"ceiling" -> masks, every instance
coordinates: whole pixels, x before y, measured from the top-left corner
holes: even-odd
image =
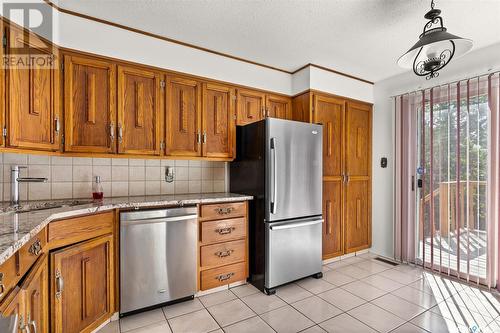
[[[430,1],[414,0],[172,0],[58,0],[58,6],[73,11],[238,57],[289,71],[293,71],[308,63],[313,63],[375,82],[406,71],[396,65],[396,59],[416,42],[425,22],[423,16],[430,6]],[[473,39],[475,49],[500,42],[500,0],[435,0],[437,8],[441,9],[445,25],[452,34]]]

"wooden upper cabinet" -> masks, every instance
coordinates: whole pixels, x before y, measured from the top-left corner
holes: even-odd
[[[287,119],[292,119],[291,99],[288,97],[276,95],[271,95],[267,94],[266,97],[266,116],[274,118]]]
[[[313,95],[311,92],[307,92],[300,95],[296,96],[292,98],[292,114],[291,119],[296,121],[307,122],[313,122],[312,115],[312,105]]]
[[[161,135],[160,131],[161,123],[161,77],[159,73],[133,67],[118,66],[118,152],[121,153],[160,155],[160,147]]]
[[[203,127],[202,144],[203,156],[218,158],[229,158],[234,157],[235,141],[235,89],[228,86],[209,83],[204,83],[203,86],[202,129]]]
[[[351,102],[347,102],[346,121],[346,174],[350,176],[367,176],[371,175],[371,128],[372,110],[371,105]]]
[[[89,332],[95,329],[104,321],[109,318],[114,310],[114,272],[113,235],[108,235],[71,246],[51,253],[51,318],[52,332],[58,333]]]
[[[342,177],[343,173],[343,145],[344,139],[343,129],[345,106],[345,101],[340,99],[318,95],[315,95],[313,99],[314,111],[314,123],[321,124],[323,125],[323,177]]]
[[[350,253],[371,247],[371,203],[370,184],[371,180],[350,179],[346,187],[345,214],[345,253]]]
[[[167,85],[166,83],[167,95],[166,124],[166,151],[167,155],[176,156],[201,156],[201,142],[202,138],[201,131],[201,85],[198,81],[186,78],[180,77],[167,76]]]
[[[65,55],[64,62],[65,136],[65,150],[72,152],[105,153],[111,153],[116,151],[116,103],[115,99],[116,93],[116,72],[115,65],[110,62],[88,57]]]
[[[265,94],[258,91],[249,90],[243,89],[238,89],[237,96],[237,118],[236,125],[243,125],[258,121],[265,117]]]
[[[58,60],[51,45],[32,34],[19,28],[11,27],[9,31],[8,46],[7,50],[14,59],[19,59],[13,65],[9,64],[7,88],[7,124],[8,146],[41,150],[58,150],[60,133],[59,98],[59,78],[60,74]]]
[[[30,273],[28,274],[21,287],[24,297],[27,324],[30,328],[30,332],[49,332],[49,290],[48,273],[49,269],[48,264],[48,256],[44,254],[31,269]]]

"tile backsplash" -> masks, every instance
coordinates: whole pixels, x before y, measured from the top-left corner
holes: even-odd
[[[20,183],[20,200],[39,200],[77,198],[91,198],[93,176],[100,176],[105,197],[195,193],[224,192],[227,187],[227,162],[173,160],[110,158],[91,158],[7,153],[0,153],[0,164],[3,170],[1,174],[1,189],[2,201],[9,201],[11,188],[10,183],[10,175],[11,165],[24,165],[29,168],[20,170],[20,177],[48,177],[48,183]],[[165,181],[165,167],[174,167],[174,181],[170,183]]]

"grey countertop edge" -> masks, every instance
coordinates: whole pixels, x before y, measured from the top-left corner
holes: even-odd
[[[232,193],[226,193],[226,196],[222,195],[219,197],[216,196],[204,198],[196,198],[176,199],[164,200],[160,199],[148,201],[146,197],[140,197],[144,200],[134,201],[132,197],[119,203],[117,198],[107,199],[114,202],[106,203],[98,205],[93,204],[82,207],[69,207],[60,212],[55,212],[41,219],[30,231],[20,238],[16,240],[2,251],[0,255],[0,266],[4,263],[24,245],[27,243],[52,221],[74,217],[82,215],[94,214],[116,209],[158,207],[188,205],[244,201],[253,200],[252,196],[234,194]],[[19,213],[16,215],[28,214],[30,213]]]

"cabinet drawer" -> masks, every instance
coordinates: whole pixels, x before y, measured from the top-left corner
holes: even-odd
[[[242,238],[246,236],[246,227],[245,218],[236,218],[232,219],[229,219],[213,221],[201,222],[201,241],[203,244],[207,244],[227,241]]]
[[[201,290],[206,290],[246,279],[246,271],[245,267],[246,263],[239,263],[212,269],[201,272]]]
[[[4,299],[12,288],[16,285],[17,282],[20,277],[17,276],[16,263],[16,259],[18,255],[17,252],[4,262],[0,267],[0,301]]]
[[[238,240],[229,242],[212,245],[202,246],[201,249],[201,262],[200,260],[201,267],[209,267],[220,266],[243,261],[245,260],[246,248],[246,240]]]
[[[46,228],[41,231],[19,250],[19,275],[22,276],[27,272],[42,253],[46,251],[46,243],[47,238],[46,233]]]
[[[202,205],[200,209],[200,219],[203,220],[220,219],[224,219],[233,217],[246,216],[246,202],[232,202],[230,203],[222,203],[218,204]]]
[[[48,241],[51,249],[77,243],[81,241],[112,233],[113,229],[114,211],[98,214],[97,214],[50,222],[48,229]]]

